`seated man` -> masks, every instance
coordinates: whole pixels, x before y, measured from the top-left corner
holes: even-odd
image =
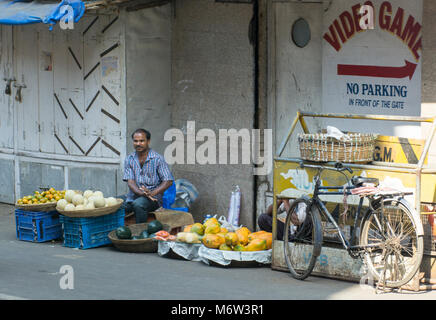
[[[148,213],[156,210],[162,206],[162,200],[163,194],[172,184],[174,179],[168,165],[162,156],[150,148],[151,133],[143,129],[138,129],[132,134],[133,144],[135,151],[126,157],[124,164],[124,170],[123,181],[127,181],[129,189],[124,206],[126,214],[133,211],[135,214],[136,223],[143,223],[147,222]]]
[[[287,213],[290,207],[289,200],[286,199],[282,200],[277,200],[277,239],[282,241],[283,237],[284,225],[286,219]],[[272,221],[273,203],[267,208],[267,212],[262,214],[258,218],[258,224],[261,230],[268,232],[272,232]]]
[[[288,199],[284,199],[280,200],[277,200],[277,240],[283,240],[284,230],[286,219],[288,214],[290,210],[290,204]],[[272,217],[273,205],[271,204],[268,208],[266,213],[260,215],[258,219],[258,224],[261,230],[268,232],[272,232]],[[306,207],[304,204],[300,203],[296,209],[291,215],[291,225],[298,227],[305,221],[306,217]],[[290,231],[291,235],[293,232],[291,229]],[[301,209],[299,205],[303,205]]]

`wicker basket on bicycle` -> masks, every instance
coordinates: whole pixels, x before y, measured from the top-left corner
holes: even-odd
[[[377,134],[350,133],[343,136],[339,139],[337,139],[322,133],[318,133],[316,134],[299,134],[298,138],[301,157],[301,159],[318,162],[326,162],[331,161],[347,163],[365,162],[369,162],[373,160],[373,154],[376,140],[378,136]]]

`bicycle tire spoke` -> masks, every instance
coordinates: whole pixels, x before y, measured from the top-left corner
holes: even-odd
[[[418,237],[415,223],[411,212],[399,202],[394,201],[390,202],[386,201],[386,204],[374,210],[370,217],[366,221],[362,232],[361,245],[370,244],[380,242],[384,250],[373,248],[365,248],[367,262],[370,270],[375,276],[381,284],[392,287],[397,287],[405,284],[411,279],[418,269],[421,261],[423,250],[423,239]]]

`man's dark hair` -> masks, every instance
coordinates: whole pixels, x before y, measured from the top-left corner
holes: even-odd
[[[151,136],[150,132],[144,129],[140,128],[138,129],[136,129],[132,134],[132,138],[133,140],[134,135],[138,133],[143,133],[146,137],[147,140],[150,140]]]

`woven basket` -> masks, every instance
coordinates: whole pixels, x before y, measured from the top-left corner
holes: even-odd
[[[301,159],[318,162],[326,162],[331,161],[348,163],[365,162],[369,162],[373,160],[374,146],[378,135],[374,134],[368,134],[352,133],[338,139],[330,137],[325,134],[299,134],[298,139]]]
[[[25,211],[42,212],[47,212],[55,210],[57,202],[49,202],[51,203],[33,204],[15,204],[15,207],[19,209],[21,209]]]
[[[130,240],[128,239],[119,239],[116,235],[116,230],[114,230],[109,233],[108,237],[116,248],[121,251],[125,252],[142,253],[156,253],[158,250],[158,240],[149,238],[145,239]],[[132,232],[132,236],[137,236],[143,231],[147,229],[148,223],[141,223],[139,224],[130,225],[129,227]],[[166,224],[163,224],[163,230],[170,232],[170,226]]]
[[[116,205],[105,207],[88,210],[66,211],[58,209],[56,209],[59,213],[65,216],[73,218],[82,218],[95,217],[102,216],[114,213],[115,212],[120,208],[123,203],[123,199],[116,199],[118,203]]]

